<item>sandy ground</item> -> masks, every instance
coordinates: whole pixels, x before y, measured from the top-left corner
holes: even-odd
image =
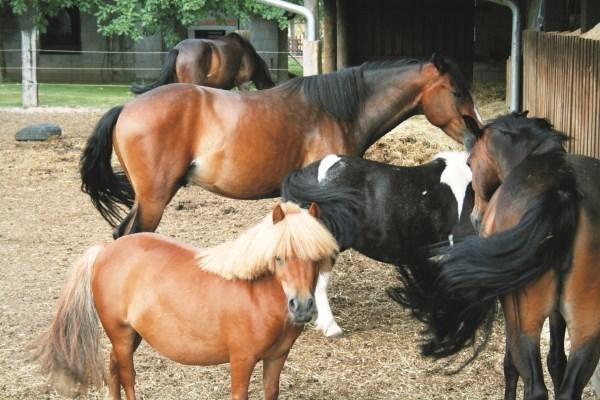
[[[103,111],[62,109],[24,111],[17,109],[0,109],[0,399],[55,399],[60,398],[26,361],[26,346],[48,326],[70,265],[87,247],[97,242],[111,240],[111,230],[79,188],[78,159],[86,138]],[[458,375],[447,376],[434,369],[440,367],[420,357],[418,350],[420,325],[386,296],[384,289],[397,283],[393,268],[370,260],[349,250],[341,255],[333,273],[330,295],[334,313],[345,332],[342,338],[328,339],[311,327],[299,338],[282,373],[281,399],[499,399],[503,392],[502,362],[504,341],[501,323],[497,324],[489,346],[483,355]],[[159,229],[160,233],[200,246],[212,245],[234,237],[245,228],[254,224],[271,209],[275,201],[237,201],[215,196],[195,186],[180,191],[169,205]],[[192,367],[178,365],[162,357],[144,343],[135,355],[139,399],[224,399],[229,397],[229,374],[227,365],[211,367]],[[383,161],[409,165],[426,161],[438,150],[458,147],[422,118],[413,118],[402,125],[374,146],[367,156]],[[17,143],[13,134],[28,123],[57,122],[63,129],[63,137],[44,143]],[[255,372],[251,385],[251,399],[262,398],[260,366]],[[481,108],[485,118],[503,111],[503,102],[492,102]],[[89,393],[85,398],[101,398],[105,393],[101,390]],[[584,398],[593,399],[589,388]]]

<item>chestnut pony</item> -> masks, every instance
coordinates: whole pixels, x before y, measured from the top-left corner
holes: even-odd
[[[329,268],[338,250],[336,240],[318,220],[318,207],[314,204],[307,212],[291,203],[283,203],[275,206],[271,215],[237,239],[206,250],[201,250],[153,233],[143,233],[122,238],[111,243],[90,248],[74,268],[59,303],[57,313],[48,332],[34,345],[34,356],[52,380],[100,384],[103,377],[103,367],[99,349],[98,318],[112,344],[108,379],[110,399],[120,399],[122,385],[128,400],[135,399],[133,355],[142,339],[168,358],[184,364],[205,365],[231,362],[231,399],[247,399],[249,381],[256,362],[263,360],[264,370],[263,382],[265,399],[277,399],[279,390],[279,376],[290,349],[306,323],[312,319],[316,311],[313,295],[320,268]]]
[[[401,60],[366,64],[325,75],[297,78],[271,89],[255,92],[232,92],[185,84],[167,85],[137,97],[126,105],[113,108],[102,117],[88,141],[81,158],[82,190],[90,195],[93,203],[107,221],[115,226],[114,237],[142,231],[154,231],[158,225],[165,207],[180,187],[190,182],[220,195],[240,199],[254,199],[277,196],[283,179],[287,174],[329,154],[362,156],[368,147],[399,123],[415,114],[424,113],[430,122],[441,128],[452,138],[460,142],[466,129],[462,114],[476,116],[475,108],[465,80],[455,64],[435,55],[432,61]],[[125,174],[113,172],[110,161],[113,147]],[[122,206],[131,208],[125,219],[121,217]]]
[[[482,129],[467,118],[474,135],[466,141],[471,153],[469,159],[473,175],[472,183],[476,198],[472,219],[480,229],[480,236],[467,239],[453,247],[441,263],[429,305],[417,304],[417,312],[428,325],[430,336],[423,348],[424,354],[438,358],[450,355],[475,342],[477,330],[483,326],[484,338],[488,337],[495,312],[496,299],[500,299],[506,324],[505,382],[505,399],[515,399],[519,375],[524,380],[525,399],[548,399],[548,392],[544,384],[540,353],[540,333],[545,320],[551,316],[551,347],[548,357],[548,365],[557,399],[579,399],[597,364],[600,354],[600,213],[600,161],[589,157],[566,154],[563,145],[566,136],[555,131],[546,119],[526,118],[523,114],[513,114],[498,118]],[[568,361],[564,355],[565,324],[569,330],[571,345]],[[483,346],[477,346],[476,356]]]
[[[132,84],[131,91],[136,94],[140,94],[162,85],[178,82],[183,83],[190,83],[228,90],[236,86],[241,86],[251,80],[259,90],[275,86],[266,63],[258,54],[249,41],[237,33],[233,32],[217,39],[186,39],[180,42],[168,52],[159,76],[158,80],[148,85]]]

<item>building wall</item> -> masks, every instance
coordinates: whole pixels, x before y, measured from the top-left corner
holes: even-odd
[[[486,2],[478,2],[475,10],[474,53],[473,80],[483,82],[504,82],[506,74],[506,60],[510,56],[511,48],[512,16],[511,12],[509,8],[492,3]]]
[[[48,53],[40,52],[38,56],[38,82],[95,83],[130,83],[136,81],[151,81],[157,78],[164,58],[165,51],[161,35],[153,35],[136,42],[127,38],[107,38],[97,32],[97,25],[94,15],[81,13],[81,53]],[[277,68],[278,24],[253,17],[248,26],[251,41],[270,68]],[[20,49],[21,42],[18,17],[4,13],[0,17],[0,28],[3,34],[4,49]],[[7,79],[13,81],[21,81],[21,52],[6,52]],[[191,38],[195,28],[208,28],[213,25],[201,24],[201,20],[198,25],[190,27]],[[228,32],[238,28],[236,19],[235,24],[226,26]],[[102,53],[106,51],[118,51],[123,53],[112,54]],[[151,54],[133,54],[133,52],[154,52]]]

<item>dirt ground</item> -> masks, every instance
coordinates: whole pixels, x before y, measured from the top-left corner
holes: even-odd
[[[84,141],[104,110],[53,109],[30,111],[0,108],[0,399],[55,399],[60,398],[26,361],[26,346],[48,326],[71,263],[88,247],[97,242],[111,240],[111,230],[81,191],[77,165]],[[499,399],[503,393],[502,359],[504,342],[502,324],[498,322],[487,350],[459,375],[448,376],[436,370],[441,366],[421,358],[418,349],[420,325],[386,295],[384,289],[397,284],[393,268],[370,260],[352,251],[341,254],[333,274],[330,296],[334,313],[345,332],[341,338],[328,339],[311,327],[299,338],[282,373],[281,399]],[[275,200],[239,201],[219,197],[197,187],[189,187],[180,191],[169,205],[159,229],[160,233],[200,246],[209,246],[232,238],[270,211]],[[140,399],[226,399],[229,395],[229,366],[201,367],[181,366],[163,358],[144,343],[136,354],[137,388]],[[371,149],[367,157],[387,162],[409,165],[426,161],[439,150],[459,147],[418,116],[404,123]],[[13,138],[19,128],[34,122],[57,122],[63,129],[63,137],[44,143],[18,143]],[[504,111],[504,104],[496,100],[480,107],[485,118]],[[255,372],[251,385],[251,399],[262,398],[260,366]],[[85,398],[103,398],[104,391],[90,392]],[[585,399],[592,399],[591,390],[587,389]]]

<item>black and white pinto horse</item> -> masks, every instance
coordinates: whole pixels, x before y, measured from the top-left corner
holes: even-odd
[[[330,155],[288,175],[281,187],[282,198],[307,207],[312,201],[319,205],[323,222],[336,238],[342,251],[351,248],[373,259],[398,266],[428,257],[432,253],[431,248],[437,245],[452,245],[455,240],[475,233],[470,222],[470,214],[473,207],[473,192],[471,186],[471,171],[466,163],[467,154],[463,152],[444,152],[425,165],[410,167],[401,167],[384,164],[355,157]],[[327,296],[330,272],[322,272],[319,276],[315,293],[318,312],[316,326],[327,336],[336,336],[343,333],[332,314]]]

